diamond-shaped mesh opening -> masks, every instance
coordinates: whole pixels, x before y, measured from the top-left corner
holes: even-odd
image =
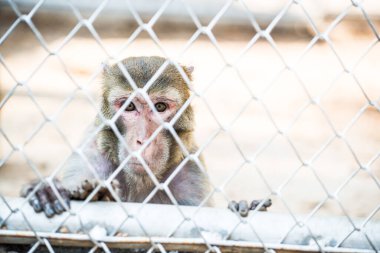
[[[180,19],[173,17],[174,11],[179,9],[186,10],[188,3],[181,1],[177,0],[175,1],[165,1],[168,2],[164,7],[161,3],[161,8],[165,7],[163,11],[155,14],[155,16],[145,22],[154,22],[153,28],[163,48],[169,53],[173,56],[179,55],[185,49],[188,44],[189,40],[194,38],[198,27],[194,23],[191,15],[186,11],[184,11]],[[180,24],[178,27],[173,21]]]
[[[68,37],[69,41],[63,45],[59,52],[59,55],[62,61],[65,65],[65,70],[74,82],[82,86],[92,82],[94,70],[99,69],[99,64],[105,60],[107,56],[101,45],[96,41],[91,33],[88,28],[82,26],[72,37]],[[72,60],[77,58],[77,54],[81,56],[75,61]],[[83,43],[87,46],[85,48],[81,47]]]
[[[320,152],[313,162],[313,167],[316,173],[323,183],[330,194],[332,194],[338,190],[339,186],[343,183],[345,179],[352,175],[358,168],[358,165],[349,148],[343,140],[339,139],[334,139],[324,150]]]
[[[277,136],[271,140],[270,144],[264,147],[263,149],[258,155],[255,162],[257,166],[260,170],[262,174],[272,189],[277,191],[280,186],[300,167],[301,163],[294,150],[287,140],[287,139],[281,136]],[[276,157],[276,161],[274,164],[271,160],[274,155]]]
[[[271,115],[274,122],[281,130],[288,127],[292,121],[297,115],[301,108],[307,103],[308,99],[307,94],[302,84],[297,77],[294,72],[289,71],[285,69],[279,76],[277,80],[269,88],[266,92],[264,96],[263,101],[268,111]]]
[[[334,49],[347,68],[352,68],[352,67],[365,51],[366,47],[368,47],[371,43],[376,37],[367,20],[360,9],[361,8],[351,8],[342,19],[339,19],[339,23],[332,29],[330,29],[329,35],[333,44]],[[343,36],[346,39],[350,39],[349,36],[351,36],[353,43],[348,47],[342,40]],[[347,29],[343,26],[349,26],[352,32],[350,35],[347,35]],[[355,20],[350,20],[350,17],[355,17]]]
[[[246,88],[241,81],[238,81],[238,75],[236,71],[230,68],[228,68],[222,72],[222,74],[217,77],[210,88],[204,94],[206,100],[215,116],[222,126],[226,126],[232,123],[233,119],[236,117],[249,101],[251,99],[248,93]],[[239,101],[233,100],[232,97],[240,97]],[[231,80],[236,80],[232,85]],[[219,93],[224,95],[215,95]]]
[[[378,120],[380,104],[377,81],[380,5],[373,1],[351,1],[319,5],[309,1],[283,1],[270,3],[259,1],[186,1],[182,0],[117,2],[102,0],[82,2],[35,1],[0,2],[0,117],[0,243],[30,243],[24,251],[35,252],[59,252],[64,246],[85,247],[88,252],[111,252],[128,248],[145,249],[149,252],[194,251],[216,252],[233,251],[337,251],[379,250],[379,206],[380,192]],[[120,62],[124,57],[162,55],[165,61],[151,65],[140,58],[131,65]],[[51,209],[62,214],[47,220]],[[36,199],[44,210],[38,215],[32,209],[39,209]],[[168,84],[176,89],[158,90]],[[176,112],[165,118],[168,108]],[[25,198],[16,198],[21,188]],[[141,116],[145,123],[135,127]],[[273,204],[266,213],[260,212],[269,205]],[[156,101],[169,98],[163,105]],[[155,67],[154,73],[143,71]],[[31,187],[24,186],[36,178]],[[73,200],[68,211],[68,198]]]
[[[216,178],[215,176],[211,178],[212,182],[216,185],[221,185],[225,181],[226,177],[240,165],[244,162],[244,160],[241,154],[234,144],[230,136],[224,132],[221,132],[211,141],[203,151],[202,154],[205,157],[215,156],[214,157],[224,156],[229,159],[224,160],[216,159],[207,162],[207,166],[209,171],[213,174],[213,170],[218,172]],[[218,146],[222,146],[226,147],[224,155],[218,152],[216,153],[215,151]]]
[[[318,106],[312,105],[307,107],[304,111],[300,112],[300,114],[295,121],[288,133],[288,135],[293,144],[299,153],[303,160],[310,160],[325,143],[334,135],[330,125],[325,116]],[[299,129],[308,129],[307,134]]]
[[[310,22],[306,13],[303,8],[302,3],[299,4],[292,4],[287,10],[285,14],[281,16],[281,18],[278,22],[278,24],[281,24],[283,20],[295,19],[298,20],[294,24],[287,26],[282,29],[277,29],[277,31],[275,26],[273,33],[271,33],[271,36],[276,43],[276,46],[281,53],[281,55],[287,63],[293,65],[304,52],[298,48],[305,48],[309,44],[311,39],[316,35],[317,31],[315,30],[314,23]],[[292,34],[287,44],[283,43],[277,43],[288,38],[288,36],[284,36],[284,33],[288,34]],[[297,48],[297,50],[292,50],[293,46]],[[291,46],[288,45],[291,44]]]
[[[357,113],[363,106],[366,102],[364,95],[357,82],[351,76],[347,74],[343,74],[337,79],[333,85],[326,94],[322,97],[321,101],[321,105],[329,118],[335,129],[339,131],[343,130],[354,117]],[[355,99],[351,98],[355,95]]]
[[[358,171],[353,177],[342,189],[338,194],[339,199],[343,207],[346,211],[351,217],[362,217],[364,218],[368,216],[372,210],[379,205],[375,202],[380,196],[380,188],[369,174],[365,171]],[[351,205],[350,203],[352,200],[352,196],[354,196],[355,205]],[[358,194],[355,189],[361,188],[360,187],[364,189]],[[365,187],[363,187],[362,181],[365,181]],[[361,197],[363,193],[366,197],[365,198]],[[364,205],[367,208],[359,208]]]
[[[21,145],[31,137],[34,133],[41,125],[44,121],[43,115],[33,100],[28,94],[28,90],[26,87],[18,86],[13,94],[17,94],[16,96],[14,95],[9,98],[1,109],[3,117],[10,118],[4,125],[3,123],[2,129],[7,136],[10,141],[15,145]],[[23,117],[20,115],[28,115],[28,117]]]
[[[62,133],[65,137],[66,141],[73,147],[79,144],[83,139],[83,133],[88,129],[89,125],[93,123],[94,119],[97,114],[96,107],[88,100],[87,96],[89,95],[88,92],[80,91],[74,94],[65,100],[63,105],[55,116],[55,122],[58,127]],[[76,124],[68,124],[74,117]],[[94,97],[96,95],[90,95],[90,97]],[[81,110],[77,111],[79,107]]]
[[[199,92],[202,92],[214,83],[214,79],[218,77],[225,65],[223,58],[218,51],[207,35],[201,34],[197,38],[190,46],[182,56],[181,59],[185,62],[189,62],[191,66],[195,66],[195,68],[193,76],[194,80],[199,80],[194,84],[194,89]],[[207,53],[207,58],[201,57]]]
[[[306,88],[312,97],[318,97],[322,95],[326,92],[343,69],[342,68],[338,60],[326,42],[318,40],[312,44],[311,43],[311,48],[306,51],[304,56],[299,60],[295,67],[298,75],[303,82]]]
[[[142,56],[161,55],[161,52],[162,53],[160,49],[151,38],[148,32],[146,31],[141,31],[135,38],[139,41],[134,40],[130,43],[126,42],[128,43],[128,47],[124,50],[122,51],[121,58],[131,56],[139,56],[144,55]]]
[[[23,155],[19,152],[14,152],[8,159],[1,169],[0,174],[2,181],[0,188],[1,195],[4,196],[18,197],[24,183],[23,180],[30,181],[36,179],[38,176],[34,170],[33,171],[31,167],[28,162]],[[24,178],[22,181],[16,179],[22,174]],[[45,170],[44,174],[46,175],[50,173]]]
[[[356,156],[362,164],[367,164],[374,155],[378,153],[379,149],[379,142],[374,140],[378,140],[378,133],[372,132],[370,126],[377,125],[379,124],[379,111],[372,107],[368,107],[365,111],[361,113],[358,119],[348,131],[347,134],[347,139]],[[371,133],[375,134],[374,135],[373,139],[368,139],[367,146],[359,148],[358,144],[359,138],[365,138],[364,136]]]
[[[285,202],[288,206],[292,213],[308,213],[312,211],[318,204],[320,202],[326,197],[326,193],[323,187],[316,176],[313,172],[311,168],[303,166],[295,173],[287,184],[283,186],[281,190],[282,196]],[[294,185],[299,185],[302,184],[306,184],[303,186],[309,190],[302,195],[296,193],[300,189]],[[302,203],[301,205],[297,203]]]
[[[69,156],[72,151],[61,134],[54,125],[47,123],[34,135],[32,139],[25,144],[23,151],[28,157],[33,157],[33,161],[40,170],[42,172],[46,172],[43,174],[48,174],[49,168],[53,168],[57,167],[61,163]],[[40,144],[44,147],[48,147],[50,148],[39,149]],[[56,143],[56,145],[50,145],[51,142]]]
[[[380,56],[380,45],[377,43],[370,47],[368,53],[365,55],[363,57],[357,65],[354,70],[354,74],[360,84],[361,87],[370,100],[373,101],[377,100],[380,96],[380,87],[374,83],[374,80],[364,73],[370,69],[376,72],[379,68],[378,64],[374,63],[377,61],[374,59]],[[365,70],[365,66],[367,66]]]
[[[244,53],[237,61],[236,66],[242,79],[246,82],[252,93],[256,96],[261,95],[269,85],[270,85],[283,69],[284,65],[280,58],[274,49],[273,49],[268,41],[262,38],[258,38],[258,39],[254,37],[246,46]]]
[[[0,28],[0,37],[3,37],[4,34],[17,19],[18,17],[16,13],[12,10],[10,5],[7,3],[2,3],[2,7],[0,11],[0,21],[2,25]]]
[[[65,4],[64,2],[61,2],[59,8],[63,12],[50,12],[45,10],[49,7],[49,1],[44,1],[40,6],[33,16],[31,20],[42,36],[46,44],[50,50],[55,50],[64,42],[64,38],[72,31],[77,24],[78,20],[76,16],[71,9],[69,4]],[[44,25],[48,22],[49,26]]]
[[[380,180],[380,164],[379,155],[376,155],[374,159],[375,160],[372,160],[369,169],[370,167],[370,170],[377,181],[378,183]]]
[[[116,8],[111,2],[107,2],[107,4],[92,23],[93,26],[104,43],[103,44],[108,52],[113,55],[119,54],[121,49],[122,49],[130,38],[131,38],[138,28],[138,23],[131,16],[126,6],[123,6],[122,10],[118,13]],[[116,25],[109,16],[110,12],[114,12],[120,20]],[[112,29],[106,29],[111,26],[115,27]]]
[[[243,153],[245,157],[250,159],[260,152],[260,151],[275,135],[277,131],[267,113],[263,105],[255,101],[252,101],[246,106],[244,110],[236,120],[231,128],[231,134],[238,144],[240,149]],[[256,115],[253,118],[252,115]]]
[[[224,190],[229,199],[233,200],[246,199],[250,199],[253,197],[256,199],[264,199],[268,197],[271,193],[267,186],[263,181],[263,179],[253,164],[245,164],[236,171],[233,172],[233,176],[227,181],[225,187],[224,185]],[[250,181],[249,184],[241,184],[241,178],[249,178]],[[229,204],[225,203],[225,206]]]
[[[37,95],[36,101],[39,105],[44,113],[49,116],[53,115],[60,108],[61,108],[67,97],[71,95],[76,88],[76,86],[73,82],[69,75],[64,71],[64,67],[57,57],[49,57],[41,66],[33,76],[29,79],[28,85],[33,93]],[[63,96],[59,95],[63,93]]]
[[[8,36],[1,38],[2,42],[0,46],[0,52],[6,59],[7,68],[17,80],[27,80],[34,72],[42,62],[44,58],[48,56],[48,52],[44,48],[36,37],[34,32],[31,29],[29,25],[21,21],[17,25]],[[27,60],[19,60],[24,58],[24,52],[31,56]],[[9,80],[5,80],[5,85],[9,85]]]

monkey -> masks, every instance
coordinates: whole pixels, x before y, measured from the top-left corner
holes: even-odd
[[[121,201],[130,202],[143,202],[165,204],[173,204],[173,197],[178,204],[197,206],[201,204],[211,205],[212,201],[208,196],[211,190],[203,157],[197,154],[198,148],[194,136],[194,113],[191,104],[184,108],[179,116],[175,116],[190,97],[190,88],[183,75],[187,75],[188,81],[192,80],[193,67],[188,67],[169,63],[149,87],[145,87],[167,59],[157,56],[150,57],[130,57],[123,60],[118,64],[106,66],[102,76],[102,92],[100,100],[100,112],[92,125],[85,135],[85,140],[80,152],[73,152],[63,166],[63,175],[61,179],[54,179],[53,183],[64,204],[59,199],[49,183],[41,186],[35,190],[39,182],[33,182],[23,187],[21,196],[29,198],[29,202],[36,212],[44,212],[48,218],[63,212],[70,207],[70,200],[85,200],[92,194],[92,200],[114,200],[118,197]],[[229,208],[245,216],[249,209],[255,209],[258,204],[249,206],[244,202],[230,204]],[[167,185],[172,197],[162,188],[157,190],[152,174],[160,184],[169,181]],[[113,194],[101,183],[117,172],[111,182]],[[175,134],[191,156],[197,156],[197,159],[186,159],[186,155],[177,141]],[[268,203],[261,203],[260,207],[267,207]],[[171,127],[161,127],[163,122]],[[96,194],[92,193],[95,188],[99,188]],[[178,70],[178,66],[182,68],[183,74]],[[105,124],[111,120],[114,124]],[[174,136],[170,128],[175,131]],[[94,138],[87,138],[93,134]]]

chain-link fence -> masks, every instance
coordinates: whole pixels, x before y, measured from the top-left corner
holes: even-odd
[[[111,1],[0,1],[0,81],[1,93],[0,242],[0,251],[41,252],[121,252],[125,249],[138,249],[150,252],[186,251],[217,252],[380,252],[380,131],[380,85],[376,74],[380,71],[379,31],[380,17],[379,3],[369,1],[344,1],[328,6],[307,1],[281,1],[275,4],[256,1]],[[169,66],[180,74],[190,91],[189,96],[170,120],[161,122],[138,151],[130,151],[117,120],[134,97],[141,96],[155,115],[159,113],[148,92]],[[35,213],[29,204],[37,191],[48,185],[63,207],[69,208],[54,180],[60,177],[66,161],[74,152],[98,182],[82,201],[72,202],[69,211],[48,219],[43,213]],[[183,156],[166,179],[159,178],[144,160],[142,153],[162,131],[169,132]],[[133,90],[131,96],[112,117],[106,117],[98,104],[101,97],[102,74],[110,64],[115,64]],[[139,203],[123,202],[113,183],[133,157],[137,157],[152,184],[152,192]],[[211,186],[198,206],[182,206],[170,184],[189,162],[196,164]],[[96,163],[85,151],[106,127],[130,154],[117,164],[110,175],[99,175]],[[159,55],[166,59],[141,88],[121,60],[128,56]],[[175,125],[190,106],[194,106],[198,149],[190,150]],[[268,212],[257,211],[264,205],[264,200],[245,217],[226,208],[229,202],[244,199],[273,199]],[[117,202],[90,202],[105,187]],[[22,186],[37,177],[38,181],[26,198],[17,198]],[[172,205],[149,204],[157,192],[164,192]],[[99,117],[96,126],[83,140],[82,134],[95,117]],[[194,67],[192,82],[182,64]],[[216,208],[207,207],[211,201]]]

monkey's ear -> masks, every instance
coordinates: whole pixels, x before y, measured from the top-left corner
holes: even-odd
[[[111,66],[108,64],[104,62],[102,62],[103,74],[104,75],[110,74],[111,70]]]
[[[183,69],[187,75],[190,80],[192,80],[192,74],[194,70],[194,66],[182,66]]]
[[[112,75],[111,71],[112,73],[112,65],[110,63],[102,61],[104,62],[102,62],[103,72],[103,76],[110,76]]]

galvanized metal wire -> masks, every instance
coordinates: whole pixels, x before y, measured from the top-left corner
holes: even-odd
[[[366,231],[366,226],[380,209],[380,203],[370,213],[362,224],[356,224],[340,200],[338,195],[349,182],[354,179],[359,171],[365,171],[374,181],[380,191],[380,183],[371,170],[372,163],[380,157],[380,151],[366,164],[362,164],[347,138],[346,134],[369,107],[374,107],[380,112],[379,104],[380,98],[375,101],[371,100],[356,75],[355,70],[358,65],[374,46],[378,45],[380,40],[379,32],[368,14],[361,1],[352,1],[330,24],[325,31],[320,30],[300,0],[289,0],[266,28],[262,29],[256,20],[254,13],[248,8],[244,0],[228,0],[207,26],[203,26],[196,14],[186,0],[180,0],[197,29],[177,55],[173,55],[163,47],[153,27],[173,0],[166,0],[149,21],[145,23],[130,0],[120,3],[126,5],[138,26],[117,53],[108,51],[93,24],[110,0],[103,0],[88,18],[84,18],[72,1],[64,1],[77,19],[77,23],[57,48],[51,48],[34,24],[32,18],[46,0],[37,1],[30,13],[22,14],[14,0],[7,0],[7,3],[18,17],[0,39],[0,45],[11,35],[20,23],[25,23],[33,33],[47,54],[26,79],[20,80],[13,74],[4,57],[0,53],[0,63],[16,83],[0,100],[0,110],[15,93],[17,87],[21,86],[27,91],[27,95],[44,119],[26,139],[24,144],[18,146],[12,143],[4,130],[0,127],[0,134],[11,148],[10,153],[4,155],[0,164],[5,165],[13,153],[18,152],[22,154],[30,168],[38,177],[40,183],[17,210],[8,205],[5,197],[1,195],[1,200],[9,207],[9,215],[0,219],[0,228],[15,213],[20,212],[36,239],[28,252],[38,252],[39,245],[45,245],[49,252],[54,252],[54,246],[32,226],[28,216],[23,213],[23,207],[28,204],[28,199],[44,184],[49,184],[61,202],[65,205],[53,182],[54,178],[62,168],[63,164],[55,168],[48,177],[44,178],[33,161],[24,151],[24,145],[31,141],[46,124],[52,125],[72,151],[77,153],[91,169],[91,163],[83,152],[84,147],[106,125],[112,128],[121,142],[123,139],[114,123],[128,103],[110,120],[104,119],[101,125],[78,147],[72,146],[57,123],[57,117],[74,98],[77,91],[84,91],[87,100],[101,116],[96,102],[88,93],[88,87],[75,81],[67,70],[66,62],[61,58],[60,53],[63,47],[72,40],[76,33],[82,28],[86,28],[107,57],[103,62],[116,61],[135,92],[128,100],[139,94],[144,97],[153,111],[158,114],[147,93],[149,88],[169,64],[174,64],[188,84],[192,94],[170,122],[161,122],[160,126],[138,152],[132,152],[120,165],[104,184],[116,199],[121,202],[110,183],[123,168],[132,155],[138,157],[156,187],[141,205],[141,211],[158,190],[164,190],[183,218],[168,236],[169,239],[184,222],[190,221],[197,227],[194,218],[207,201],[206,198],[191,217],[186,216],[168,187],[170,182],[187,161],[193,161],[205,171],[199,157],[203,150],[221,133],[228,135],[244,160],[234,168],[234,173],[228,176],[221,185],[212,185],[212,190],[207,198],[218,191],[227,201],[231,201],[225,191],[225,187],[235,176],[244,165],[251,164],[261,177],[272,196],[276,196],[283,203],[295,224],[283,237],[282,242],[296,229],[305,228],[319,251],[326,252],[326,247],[314,234],[308,223],[327,200],[335,200],[351,225],[351,231],[335,244],[335,248],[339,248],[353,233],[360,233],[367,239],[374,252],[379,252]],[[36,100],[33,92],[28,85],[33,76],[50,57],[57,58],[76,87],[53,116],[48,116]],[[352,66],[348,65],[338,53],[330,36],[333,30],[354,7],[360,11],[375,37],[373,41]],[[341,132],[337,129],[320,101],[330,88],[334,86],[338,77],[343,74],[348,74],[353,78],[367,101]],[[194,90],[190,81],[177,61],[201,35],[205,35],[210,41],[223,61],[224,66],[214,77],[212,81],[200,91]],[[324,94],[313,98],[299,72],[297,65],[319,41],[325,41],[342,67]],[[147,84],[140,90],[120,61],[120,56],[143,31],[148,34],[161,53],[167,60]],[[236,65],[260,39],[265,40],[272,48],[284,66],[277,73],[273,73],[273,81],[267,86],[262,94],[253,94]],[[236,72],[250,97],[229,125],[222,124],[204,94],[214,85],[216,80],[228,68]],[[203,142],[196,154],[190,154],[172,126],[194,99],[199,99],[206,105],[219,128],[207,141]],[[271,34],[273,30],[293,5],[299,5],[315,35],[295,61],[290,62],[283,56]],[[288,125],[283,128],[277,124],[263,96],[269,94],[272,86],[284,71],[289,71],[295,75],[308,99],[300,108]],[[251,101],[255,101],[263,107],[267,116],[277,132],[252,155],[248,156],[243,152],[231,129],[249,105]],[[248,43],[232,61],[227,58],[212,30],[234,2],[240,4],[256,33]],[[318,108],[334,134],[314,154],[310,160],[304,160],[289,136],[289,132],[299,118],[311,105]],[[177,142],[186,157],[166,182],[160,183],[142,158],[141,153],[163,128],[168,130]],[[334,139],[341,139],[350,151],[357,164],[357,170],[345,179],[335,192],[330,192],[315,170],[313,163],[330,145]],[[307,166],[323,188],[325,197],[303,221],[292,211],[282,193],[283,188],[288,185],[303,166]],[[286,140],[296,155],[301,165],[276,189],[272,188],[263,175],[262,169],[255,159],[279,136]],[[146,231],[137,213],[131,214],[120,204],[125,213],[126,219],[134,219],[149,240],[151,246],[148,252],[167,252],[165,245]],[[57,233],[69,218],[74,216],[81,220],[80,212],[102,186],[100,184],[82,204],[81,208],[63,214],[64,220],[50,232]],[[112,252],[105,242],[99,241],[87,231],[87,235],[93,243],[93,248],[88,252],[95,252],[99,247],[105,252]],[[272,252],[253,224],[248,223],[250,230],[258,239],[264,252]],[[199,229],[202,241],[207,247],[207,252],[221,252],[219,248],[211,244]],[[102,62],[88,83],[90,84],[102,70]],[[236,226],[246,222],[240,216]],[[227,240],[233,231],[229,231],[223,239]],[[94,168],[92,168],[93,175],[98,178]],[[110,235],[115,235],[117,231]]]

